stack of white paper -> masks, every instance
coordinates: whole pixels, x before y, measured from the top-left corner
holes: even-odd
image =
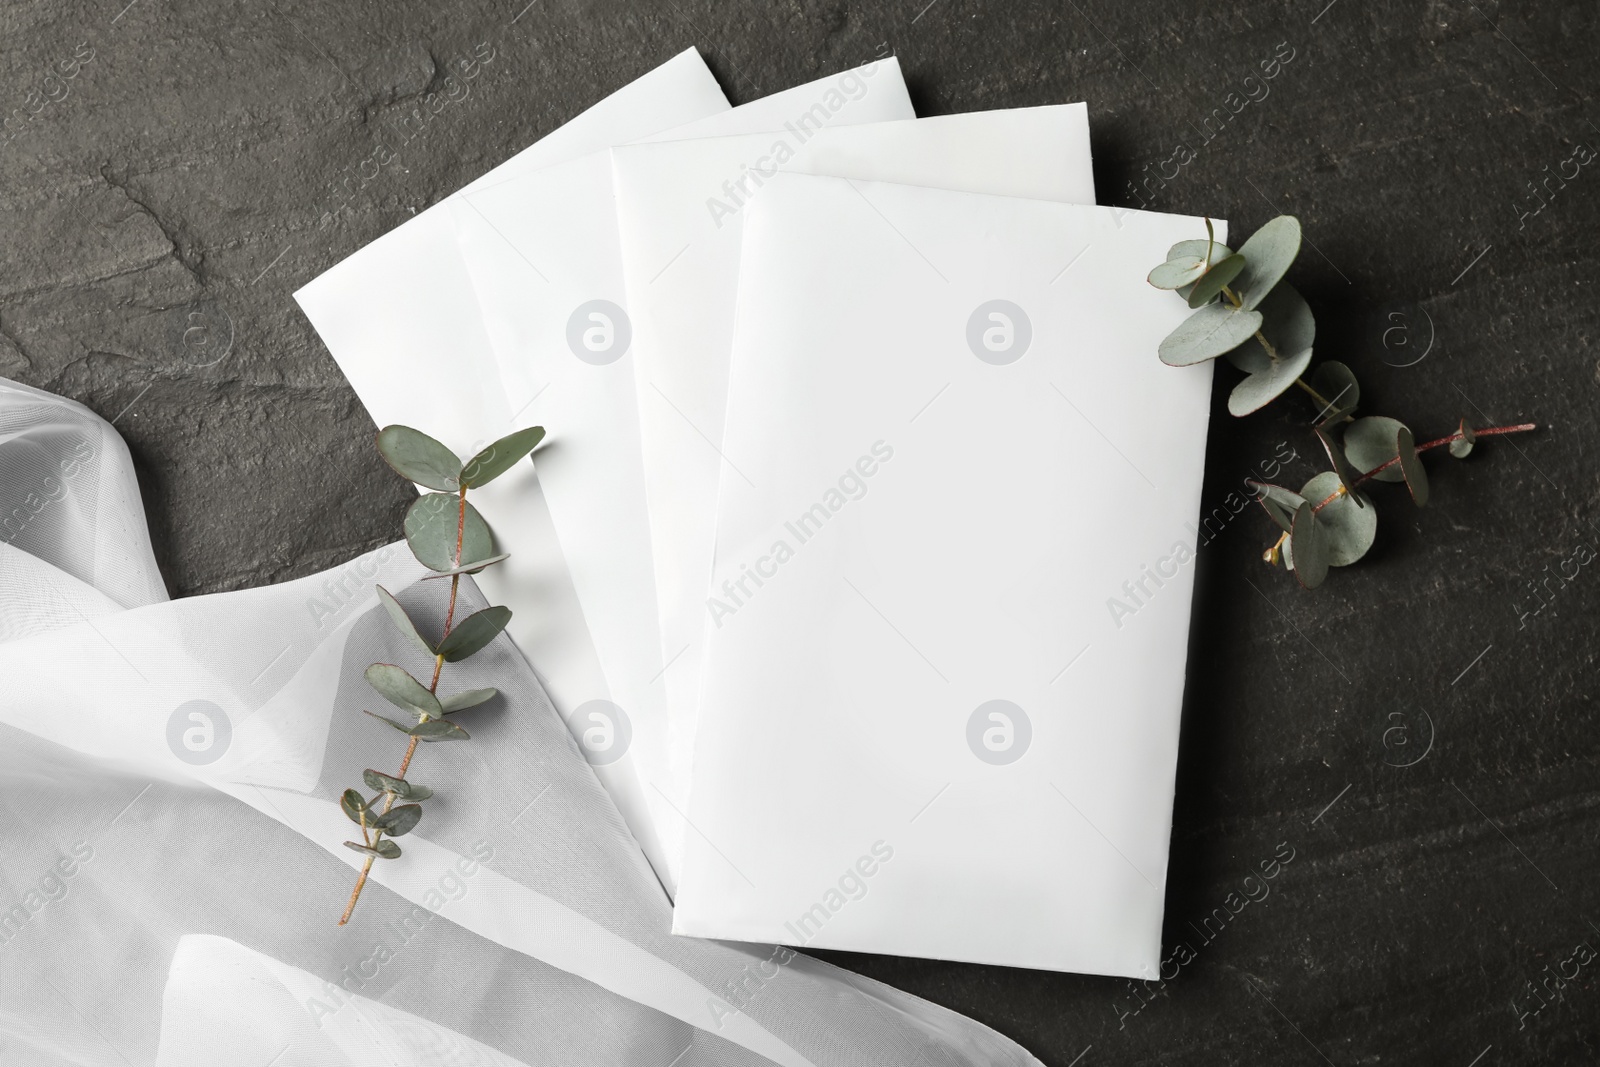
[[[516,613],[511,633],[533,662],[677,906],[674,932],[1115,974],[1152,975],[1159,938],[1193,549],[1210,371],[1163,368],[1153,354],[1184,308],[1143,281],[1171,244],[1205,233],[1200,220],[1096,208],[1084,104],[914,119],[898,65],[890,58],[731,110],[691,50],[307,285],[296,295],[378,424],[408,422],[464,453],[515,428],[540,423],[551,431],[533,466],[489,486],[478,503],[511,559],[479,579]],[[1113,619],[1104,605],[1126,579],[1149,591],[1135,617]]]

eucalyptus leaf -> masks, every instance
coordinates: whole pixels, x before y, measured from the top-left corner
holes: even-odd
[[[1291,387],[1312,360],[1312,349],[1306,349],[1293,355],[1268,362],[1267,366],[1237,384],[1229,397],[1228,406],[1230,413],[1238,417],[1250,414],[1262,408]]]
[[[460,460],[448,447],[430,436],[404,425],[389,425],[377,433],[377,447],[383,458],[397,473],[411,481],[434,490],[449,492],[459,489]]]
[[[404,804],[394,807],[389,811],[378,816],[375,822],[376,827],[389,836],[394,837],[402,836],[411,831],[419,822],[424,811],[418,804]]]
[[[1174,260],[1170,260],[1153,268],[1147,277],[1148,283],[1159,289],[1174,290],[1193,284],[1206,273],[1206,264],[1204,259],[1194,256],[1187,256]]]
[[[1183,256],[1204,260],[1214,263],[1234,254],[1224,244],[1196,239],[1179,242],[1173,246],[1168,255],[1169,260]],[[1194,282],[1177,288],[1176,292],[1186,300],[1192,295]]]
[[[449,696],[439,698],[445,715],[480,705],[493,698],[499,693],[495,688],[481,688],[469,690]]]
[[[368,768],[363,773],[363,780],[368,787],[383,793],[393,793],[402,800],[419,801],[433,797],[433,791],[428,787],[413,784],[401,778],[397,778]]]
[[[1396,446],[1400,461],[1399,465],[1413,500],[1417,506],[1421,507],[1427,504],[1429,497],[1429,487],[1426,473],[1420,457],[1416,452],[1414,438],[1410,430],[1402,426],[1398,432]]]
[[[1248,340],[1262,324],[1262,315],[1254,311],[1239,311],[1219,302],[1203,306],[1176,328],[1159,346],[1160,360],[1171,366],[1188,366],[1221,356]]]
[[[350,820],[359,824],[363,822],[363,814],[367,809],[367,803],[360,793],[353,789],[348,789],[341,795],[340,804],[341,808]]]
[[[1358,476],[1352,469],[1339,445],[1334,441],[1330,433],[1323,425],[1314,426],[1314,431],[1328,456],[1337,480],[1341,483],[1347,492],[1354,493]],[[1366,506],[1358,495],[1355,499],[1358,507]]]
[[[346,841],[345,846],[359,853],[380,858],[391,859],[399,858],[402,854],[400,847],[389,840],[379,840],[375,846],[369,847],[358,842]]]
[[[404,724],[385,716],[379,715],[373,712],[363,709],[363,713],[389,725],[398,731],[409,735],[413,728],[413,724]]]
[[[405,536],[414,555],[425,566],[434,571],[448,571],[462,565],[458,561],[482,561],[494,554],[493,540],[488,526],[473,505],[454,494],[436,493],[422,496],[408,510],[404,523]],[[457,557],[458,533],[461,539],[461,552]],[[463,523],[462,508],[466,514]]]
[[[502,474],[536,447],[547,434],[543,426],[536,426],[517,431],[494,442],[470,459],[460,470],[459,480],[461,487],[476,488],[488,483]]]
[[[1302,489],[1302,496],[1314,506],[1328,500],[1317,512],[1318,524],[1326,535],[1328,565],[1336,567],[1346,566],[1359,560],[1370,548],[1376,536],[1377,515],[1369,500],[1359,493],[1334,495],[1342,486],[1335,472],[1327,471],[1314,476]]]
[[[435,649],[420,633],[396,598],[381,586],[375,586],[377,595],[395,626],[401,633],[409,638],[430,656],[435,654]]]
[[[1326,406],[1318,412],[1318,421],[1327,424],[1348,416],[1358,405],[1360,394],[1359,385],[1351,369],[1342,362],[1329,360],[1321,363],[1312,374],[1309,385],[1326,400]]]
[[[1397,420],[1383,416],[1367,416],[1356,420],[1346,427],[1343,437],[1344,451],[1349,462],[1364,474],[1375,470],[1396,457],[1395,444],[1398,432],[1405,427]],[[1389,483],[1404,481],[1404,474],[1396,464],[1372,476],[1376,480]]]
[[[1293,516],[1301,504],[1307,503],[1305,498],[1284,487],[1272,484],[1251,481],[1246,483],[1255,490],[1255,499],[1282,530],[1288,532],[1292,529]]]
[[[1238,254],[1246,259],[1247,265],[1233,288],[1245,310],[1257,308],[1283,277],[1298,255],[1301,243],[1301,228],[1297,217],[1284,215],[1272,219],[1255,232],[1241,247]]]
[[[1280,359],[1312,348],[1315,340],[1315,320],[1309,305],[1294,288],[1286,283],[1275,288],[1269,298],[1258,310],[1264,320],[1260,330],[1261,338],[1253,336],[1242,345],[1228,354],[1229,362],[1248,373],[1260,373],[1269,367],[1275,355]],[[1270,351],[1262,344],[1261,337],[1272,347]]]
[[[1194,284],[1187,297],[1190,308],[1197,308],[1215,299],[1229,283],[1233,281],[1247,264],[1242,255],[1234,254],[1218,261]]]
[[[1448,450],[1451,456],[1459,459],[1463,459],[1470,455],[1476,440],[1476,435],[1472,429],[1463,419],[1460,424],[1459,432],[1461,436],[1449,443]]]
[[[1173,244],[1167,255],[1168,261],[1187,257],[1204,261],[1209,253],[1211,262],[1216,262],[1233,254],[1231,250],[1221,243],[1200,239],[1190,239]]]
[[[401,667],[392,664],[374,663],[366,669],[365,676],[370,685],[394,706],[422,715],[437,717],[442,714],[441,705],[436,696]]]
[[[434,719],[420,724],[408,731],[410,735],[423,741],[430,742],[470,739],[470,735],[463,729],[448,720]]]
[[[447,570],[424,575],[422,580],[451,577],[460,574],[476,574],[490,566],[503,561],[509,557],[509,553],[499,553],[484,559],[478,560]]]
[[[1290,534],[1290,543],[1293,554],[1293,572],[1301,585],[1308,590],[1317,588],[1326,578],[1329,565],[1326,536],[1311,503],[1303,503],[1296,511]]]
[[[469,616],[454,627],[440,642],[437,653],[449,662],[457,662],[474,654],[483,648],[503,630],[512,616],[511,610],[503,606],[491,606]]]

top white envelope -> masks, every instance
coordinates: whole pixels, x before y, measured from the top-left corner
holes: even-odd
[[[800,172],[1092,204],[1093,180],[1086,107],[1072,104],[974,113],[843,128],[815,129],[804,116],[769,134],[633,145],[613,150],[618,215],[638,392],[638,429],[648,495],[649,544],[654,554],[669,713],[667,778],[659,784],[658,825],[673,870],[685,827],[679,816],[687,799],[705,621],[704,596],[711,575],[718,477],[727,468],[721,448],[744,213],[769,179],[780,172]]]
[[[1162,913],[1211,371],[1162,365],[1156,347],[1188,314],[1182,300],[1144,281],[1173,243],[1205,235],[1202,219],[782,174],[747,209],[711,587],[701,598],[709,629],[684,862],[674,922],[675,933],[1149,978],[1158,970]],[[1127,582],[1136,590],[1133,614],[1108,610]]]

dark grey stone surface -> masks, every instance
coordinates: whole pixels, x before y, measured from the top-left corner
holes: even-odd
[[[1312,244],[1291,276],[1319,314],[1319,352],[1355,366],[1370,410],[1398,415],[1429,436],[1469,421],[1539,421],[1540,433],[1486,444],[1465,464],[1433,459],[1434,503],[1418,512],[1381,486],[1379,547],[1312,595],[1257,559],[1272,533],[1253,508],[1227,524],[1201,553],[1165,936],[1178,972],[1162,985],[878,957],[842,956],[845,964],[978,1018],[1023,1042],[1049,1064],[1580,1063],[1600,1057],[1600,958],[1572,971],[1580,942],[1600,949],[1600,820],[1595,715],[1597,564],[1561,564],[1600,547],[1596,475],[1598,167],[1568,163],[1578,145],[1598,148],[1595,4],[1485,0],[1250,0],[1219,6],[1069,0],[906,0],[901,3],[527,0],[373,3],[9,0],[0,11],[0,242],[0,374],[76,397],[116,422],[136,456],[163,568],[176,595],[259,585],[309,573],[394,537],[407,493],[371,452],[368,419],[289,295],[304,281],[685,46],[699,45],[736,103],[871,58],[884,41],[900,56],[922,114],[1088,99],[1102,202],[1225,216],[1243,233],[1281,210],[1299,214]],[[1227,418],[1221,370],[1205,500],[1213,508],[1284,446],[1295,483],[1318,467],[1297,398],[1243,421]],[[494,55],[467,98],[398,133],[447,63],[485,45]],[[1209,934],[1202,925],[1281,844],[1295,856],[1256,901]],[[382,143],[399,155],[373,177],[364,163]],[[1294,52],[1266,81],[1261,63]]]

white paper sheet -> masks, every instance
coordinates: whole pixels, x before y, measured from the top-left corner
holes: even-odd
[[[771,173],[796,171],[1092,204],[1093,177],[1084,104],[968,114],[814,132],[793,125],[773,134],[632,146],[613,150],[624,269],[630,315],[652,548],[660,607],[669,721],[665,780],[653,806],[670,867],[675,873],[681,851],[706,613],[703,600],[710,579],[718,472],[727,473],[721,446],[743,214]]]
[[[718,515],[714,587],[686,851],[673,929],[688,934],[1147,978],[1156,976],[1211,375],[1209,365],[1174,370],[1157,360],[1158,342],[1188,315],[1183,301],[1144,280],[1175,242],[1206,234],[1200,219],[800,176],[779,176],[748,210]]]
[[[553,431],[538,460],[538,476],[608,688],[609,704],[593,706],[595,737],[609,749],[590,756],[609,761],[626,745],[658,830],[663,817],[678,821],[685,794],[664,799],[667,716],[638,427],[609,157],[597,153],[534,173],[467,192],[450,204],[464,261],[473,280],[509,406],[523,423],[544,423]],[[737,134],[780,129],[795,122],[847,125],[910,118],[913,112],[897,63],[892,57],[762,99],[656,136]],[[649,852],[669,890],[674,876],[654,846]]]
[[[498,436],[547,416],[552,453],[561,448],[560,435],[581,413],[530,408],[521,394],[508,398],[451,216],[464,208],[460,192],[353,255],[296,293],[296,297],[378,425],[401,421],[430,433],[465,455]],[[511,559],[479,577],[487,593],[516,612],[508,630],[536,667],[556,707],[582,731],[597,723],[613,750],[589,755],[653,865],[664,870],[663,852],[650,824],[643,788],[627,748],[627,712],[617,710],[533,467],[522,464],[474,497]],[[590,155],[604,147],[680,128],[693,132],[722,127],[737,131],[775,126],[821,102],[837,122],[870,121],[912,113],[899,68],[892,59],[807,84],[730,110],[698,54],[691,49],[592,108],[467,189],[492,197],[508,180]],[[609,204],[596,224],[610,225]]]

